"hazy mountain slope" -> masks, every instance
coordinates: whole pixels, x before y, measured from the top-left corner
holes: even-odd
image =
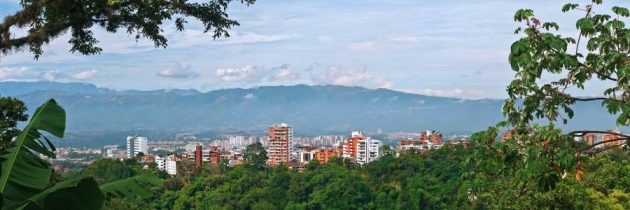
[[[0,84],[0,94],[18,97],[26,101],[31,110],[51,96],[56,99],[66,108],[68,115],[68,132],[96,131],[153,130],[178,132],[183,130],[200,132],[221,130],[263,132],[266,127],[274,123],[285,122],[293,125],[297,135],[305,135],[345,131],[355,129],[370,131],[380,128],[386,131],[415,131],[429,129],[434,129],[452,133],[463,133],[481,130],[503,119],[500,111],[502,100],[468,100],[418,95],[383,89],[368,89],[360,87],[334,86],[308,86],[304,85],[290,86],[262,87],[250,89],[231,89],[217,90],[203,93],[192,90],[116,91],[78,83],[61,83],[39,82],[34,83],[6,82]],[[577,107],[576,118],[566,125],[566,129],[578,129],[591,128],[608,129],[614,127],[614,120],[600,108],[600,103],[589,103]]]

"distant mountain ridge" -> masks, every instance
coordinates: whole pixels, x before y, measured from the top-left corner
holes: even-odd
[[[0,82],[0,95],[17,97],[25,101],[31,111],[48,98],[55,98],[68,112],[68,132],[97,132],[135,130],[152,130],[177,132],[182,131],[200,132],[225,130],[251,132],[263,132],[269,125],[285,121],[295,127],[296,135],[312,135],[347,131],[356,129],[370,131],[381,129],[385,131],[416,131],[430,129],[440,130],[449,133],[469,133],[485,129],[503,119],[501,112],[502,100],[493,99],[471,100],[420,95],[384,89],[370,89],[359,87],[325,85],[321,86],[298,85],[292,86],[269,86],[247,89],[240,88],[216,90],[204,93],[194,90],[118,91],[82,83],[28,82]],[[609,129],[614,127],[613,116],[606,113],[599,103],[589,103],[576,106],[576,118],[564,127],[570,129],[583,129],[588,128]]]

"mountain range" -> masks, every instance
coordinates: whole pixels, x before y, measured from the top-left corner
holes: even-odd
[[[368,89],[363,87],[326,85],[320,86],[297,85],[293,86],[269,86],[246,89],[225,89],[202,92],[195,90],[168,90],[138,91],[134,90],[120,91],[97,87],[91,84],[79,83],[33,82],[0,82],[0,95],[16,97],[24,101],[31,111],[49,98],[55,98],[67,111],[67,131],[71,137],[87,133],[103,135],[110,133],[117,133],[121,139],[126,135],[138,134],[158,138],[168,138],[176,133],[187,132],[204,135],[238,133],[263,134],[269,125],[284,122],[293,126],[296,135],[311,135],[344,133],[351,130],[376,131],[405,131],[440,130],[447,134],[467,134],[484,129],[504,119],[501,113],[502,100],[494,99],[469,100],[463,99],[420,95],[385,89]],[[598,101],[575,106],[575,118],[562,127],[567,130],[584,129],[614,129],[614,116],[607,114]]]

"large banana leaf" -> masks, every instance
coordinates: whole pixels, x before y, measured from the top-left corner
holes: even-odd
[[[94,210],[99,209],[102,207],[104,199],[104,195],[99,189],[98,185],[94,179],[89,177],[82,178],[77,178],[58,183],[54,186],[30,198],[23,203],[15,204],[18,206],[8,206],[7,208],[14,209],[61,209],[84,210]]]
[[[152,195],[151,188],[162,184],[162,179],[152,174],[147,174],[133,177],[108,183],[101,185],[101,191],[109,197],[115,196],[116,197],[124,197],[128,198],[141,197],[147,197]]]
[[[37,109],[26,127],[8,149],[0,154],[0,196],[0,206],[4,209],[101,209],[105,194],[109,197],[113,196],[120,197],[133,197],[137,196],[144,197],[152,195],[150,188],[161,184],[162,180],[154,175],[148,175],[138,176],[106,184],[99,187],[92,177],[68,180],[57,184],[52,187],[45,189],[49,181],[52,170],[46,162],[38,157],[42,155],[51,158],[55,158],[55,146],[39,131],[44,131],[61,138],[64,136],[66,118],[65,111],[58,105],[54,99],[50,99]]]
[[[53,99],[49,99],[36,110],[28,124],[8,149],[0,154],[0,191],[3,197],[3,206],[13,206],[26,200],[42,192],[48,183],[52,170],[46,162],[39,158],[40,154],[51,158],[55,158],[55,149],[51,142],[39,132],[44,131],[61,138],[64,134],[66,118],[65,111]]]

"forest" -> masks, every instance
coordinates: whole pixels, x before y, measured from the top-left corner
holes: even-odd
[[[363,166],[336,158],[325,164],[321,164],[317,161],[311,161],[302,171],[292,170],[284,166],[268,167],[255,160],[233,167],[210,166],[204,165],[190,176],[170,177],[164,176],[164,185],[153,187],[151,196],[131,198],[118,198],[108,202],[106,207],[112,209],[541,209],[630,209],[630,156],[627,151],[615,149],[583,159],[584,171],[580,179],[576,179],[577,172],[570,172],[554,181],[553,187],[548,180],[538,176],[534,168],[543,166],[527,166],[511,162],[505,157],[486,158],[483,134],[477,134],[468,146],[452,145],[425,153],[409,151],[398,157],[388,154],[375,161]],[[105,159],[95,162],[81,172],[85,175],[91,175],[104,182],[110,182],[140,174],[152,173],[159,175],[156,169],[142,170],[137,162]],[[500,142],[494,142],[493,147],[506,149]]]

